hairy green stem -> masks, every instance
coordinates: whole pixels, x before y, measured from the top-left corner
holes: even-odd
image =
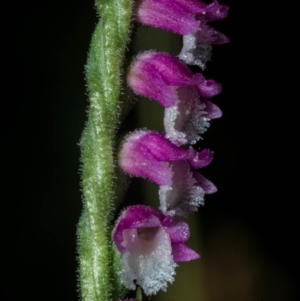
[[[124,61],[125,51],[129,35],[132,10],[132,0],[96,0],[96,7],[100,16],[100,20],[93,35],[86,67],[86,73],[87,85],[90,103],[87,123],[81,141],[82,157],[82,184],[84,204],[84,209],[78,226],[79,280],[82,301],[114,301],[118,299],[124,290],[117,278],[117,272],[118,266],[116,262],[118,256],[112,244],[111,237],[111,221],[116,197],[114,156],[116,131],[119,123],[122,66]]]
[[[136,293],[136,300],[138,301],[142,301],[142,292],[140,287],[138,287]]]

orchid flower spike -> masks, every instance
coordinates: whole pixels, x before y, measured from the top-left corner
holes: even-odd
[[[210,5],[197,0],[138,0],[136,7],[136,20],[142,24],[160,28],[171,31],[175,33],[183,35],[183,47],[179,57],[188,64],[197,65],[204,69],[207,61],[210,60],[212,44],[221,44],[229,42],[229,39],[223,34],[211,27],[208,22],[224,19],[228,14],[228,6],[221,5],[215,0]]]
[[[121,280],[125,287],[129,289],[135,289],[137,283],[143,290],[146,295],[156,294],[160,290],[166,291],[168,283],[172,283],[174,279],[176,263],[193,260],[200,257],[197,253],[190,249],[185,244],[189,237],[189,228],[187,224],[181,221],[173,221],[172,217],[167,216],[156,210],[151,207],[140,205],[130,207],[122,213],[112,234],[113,240],[117,248],[122,254],[121,265],[122,269],[120,273]]]
[[[131,175],[146,178],[159,185],[160,208],[164,214],[175,215],[186,217],[189,213],[197,211],[198,206],[204,203],[204,195],[210,193],[214,193],[217,188],[212,183],[195,170],[201,168],[210,164],[213,158],[213,153],[207,149],[197,152],[191,147],[187,149],[174,144],[163,135],[152,131],[140,130],[132,133],[127,137],[120,150],[118,159],[120,167],[127,173]]]
[[[127,83],[135,93],[155,100],[165,108],[165,114],[164,121],[166,136],[175,143],[179,145],[190,143],[193,144],[198,141],[209,126],[209,121],[222,116],[221,110],[215,105],[206,99],[212,97],[220,93],[222,88],[220,84],[210,79],[207,81],[201,73],[194,74],[181,60],[167,53],[146,52],[140,55],[132,65],[127,77]]]

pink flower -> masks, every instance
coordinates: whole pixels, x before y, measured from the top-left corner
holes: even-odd
[[[211,59],[212,45],[217,44],[224,44],[229,42],[229,39],[223,34],[213,28],[207,24],[206,19],[206,15],[197,17],[198,21],[202,21],[202,26],[200,26],[198,32],[189,34],[183,36],[183,46],[179,55],[179,58],[188,64],[193,65],[198,65],[204,71],[207,62]]]
[[[182,8],[177,2],[176,0],[138,0],[136,6],[136,20],[142,24],[167,30],[183,35],[196,32],[199,26],[200,22],[196,20],[195,16]],[[203,7],[202,12],[206,9]],[[187,2],[186,0],[181,2]],[[188,11],[190,7],[189,5],[188,10]]]
[[[137,284],[141,286],[146,295],[156,294],[161,289],[165,291],[167,287],[168,282],[173,282],[175,272],[176,262],[181,262],[188,261],[199,258],[199,255],[185,245],[185,243],[189,237],[189,228],[186,223],[179,221],[173,221],[172,217],[166,216],[160,212],[148,206],[136,205],[138,206],[132,206],[123,212],[118,221],[112,235],[115,245],[122,254],[121,264],[122,270],[120,274],[121,280],[125,287],[129,289],[135,289]]]
[[[215,17],[216,13],[217,7],[212,7],[197,0],[138,0],[136,6],[136,20],[142,24],[154,27],[165,29],[181,35],[189,34],[197,32],[198,29],[201,24],[196,18],[198,14],[205,14],[208,10],[211,17]]]
[[[191,146],[187,149],[174,144],[161,134],[156,132],[141,130],[128,135],[119,152],[119,166],[127,173],[131,175],[147,178],[160,186],[159,194],[161,207],[160,208],[165,214],[172,215],[186,216],[190,213],[196,211],[199,205],[203,204],[204,194],[216,192],[216,188],[212,183],[195,170],[209,165],[213,158],[213,153],[206,149],[198,153]]]
[[[167,137],[175,143],[180,145],[188,143],[193,144],[199,140],[208,127],[210,119],[218,118],[222,116],[221,109],[206,99],[221,93],[221,85],[212,80],[206,80],[201,73],[194,74],[186,65],[177,58],[169,54],[163,53],[148,52],[139,55],[136,61],[131,66],[127,79],[128,84],[136,94],[142,95],[153,99],[166,108],[164,120],[165,129]]]
[[[212,28],[207,22],[224,19],[228,14],[228,6],[221,5],[215,0],[210,4],[206,4],[200,1],[194,0],[138,0],[136,7],[136,20],[145,25],[161,28],[184,36],[183,43],[183,48],[180,54],[180,58],[189,64],[198,65],[204,70],[206,62],[210,59],[212,44],[221,44],[226,43],[230,40],[226,36]]]

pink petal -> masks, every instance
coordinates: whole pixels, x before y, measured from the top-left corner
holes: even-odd
[[[174,1],[172,0],[141,0],[136,2],[136,20],[142,24],[146,25],[160,28],[171,31],[178,34],[182,34],[182,35],[196,32],[199,26],[199,22],[196,20],[194,15],[187,12]]]
[[[155,67],[156,71],[162,75],[166,83],[173,86],[189,85],[193,85],[201,83],[204,81],[204,77],[200,74],[200,76],[198,75],[194,76],[193,72],[179,59],[176,57],[167,53],[158,53],[152,52],[154,53],[149,53],[143,54],[139,57],[143,60],[143,59],[150,63]]]
[[[207,7],[205,14],[205,19],[208,21],[222,20],[228,16],[228,13],[229,7],[225,5],[221,5],[217,2],[219,1],[214,0],[214,2]]]
[[[190,164],[193,169],[199,169],[207,166],[211,163],[213,159],[214,153],[208,149],[204,149],[199,153],[198,153],[191,159],[189,161]]]
[[[155,100],[166,108],[174,105],[178,97],[177,90],[177,86],[188,86],[200,84],[204,81],[204,77],[200,74],[194,75],[192,71],[179,59],[169,54],[163,53],[147,52],[138,56],[135,62],[131,65],[129,73],[127,77],[127,82],[129,86],[135,93]]]
[[[216,186],[210,181],[201,174],[197,172],[194,172],[194,177],[196,180],[198,185],[203,189],[206,194],[211,194],[216,192],[217,190]]]
[[[177,221],[170,227],[165,230],[169,233],[171,240],[172,243],[182,243],[187,241],[190,235],[189,227],[186,223],[181,221]]]
[[[195,14],[198,13],[206,12],[209,5],[206,4],[198,0],[172,0],[175,2],[181,7],[182,7],[184,11]]]
[[[208,98],[210,98],[221,93],[222,89],[222,88],[221,84],[218,83],[213,80],[209,79],[210,80],[205,80],[201,83],[197,84],[196,86],[201,96]]]
[[[199,44],[221,44],[228,43],[229,39],[223,34],[216,30],[212,27],[206,23],[206,21],[205,17],[201,16],[198,17],[198,18],[200,22],[202,21],[201,25],[196,33],[192,34],[196,37],[196,43]]]
[[[138,176],[146,178],[160,185],[170,185],[172,182],[172,178],[173,174],[169,165],[168,162],[183,160],[187,158],[191,158],[194,153],[192,154],[190,150],[187,150],[174,144],[163,136],[164,135],[155,132],[147,131],[136,131],[127,137],[120,150],[118,158],[119,166],[127,173],[134,176]]]
[[[155,100],[164,107],[168,107],[174,105],[177,98],[177,94],[176,87],[173,87],[167,84],[166,83],[163,76],[159,73],[154,66],[147,62],[145,62],[139,58],[131,67],[127,77],[127,84],[136,94],[150,98]]]
[[[172,245],[172,251],[173,257],[175,262],[184,262],[200,258],[200,255],[182,243],[175,243],[173,244]]]
[[[203,101],[205,105],[205,109],[207,113],[208,114],[206,116],[210,119],[216,119],[222,117],[222,111],[216,105],[211,102],[207,100],[203,100]]]

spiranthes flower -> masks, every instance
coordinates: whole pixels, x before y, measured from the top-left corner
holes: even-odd
[[[179,57],[188,64],[197,65],[204,69],[207,61],[211,58],[211,45],[216,44],[221,44],[229,42],[229,39],[223,34],[211,27],[208,23],[212,21],[224,19],[228,14],[228,6],[221,5],[215,0],[210,5],[197,0],[138,0],[136,7],[136,20],[141,23],[146,25],[160,28],[171,31],[175,33],[183,35],[183,47]]]
[[[159,185],[160,208],[163,213],[170,215],[186,216],[190,213],[196,211],[199,205],[203,204],[204,200],[204,194],[216,192],[216,188],[213,184],[199,173],[195,170],[207,166],[213,160],[213,153],[207,149],[197,152],[191,147],[187,149],[174,144],[163,135],[152,131],[140,130],[132,133],[126,138],[120,150],[118,158],[119,166],[127,173],[131,175],[146,178]]]
[[[210,120],[221,117],[222,113],[219,108],[207,99],[213,97],[221,92],[221,85],[210,79],[207,81],[201,73],[194,74],[184,63],[177,58],[171,55],[166,53],[146,52],[138,56],[135,62],[132,64],[127,77],[127,83],[135,93],[155,100],[165,108],[165,114],[164,121],[166,136],[175,143],[179,145],[188,143],[193,144],[199,140],[208,127]]]
[[[165,291],[169,282],[173,282],[174,278],[176,263],[179,262],[189,261],[200,257],[197,253],[190,249],[185,244],[189,237],[189,228],[187,224],[181,221],[173,221],[172,217],[167,216],[149,206],[137,205],[128,208],[122,213],[117,223],[112,235],[115,245],[122,254],[120,275],[122,283],[129,289],[135,289],[137,284],[143,289],[146,295],[156,294],[161,289]]]
[[[213,28],[207,24],[205,15],[197,17],[197,18],[202,24],[197,32],[183,36],[183,46],[179,54],[179,58],[189,65],[198,65],[203,71],[206,67],[206,63],[211,59],[212,45],[223,44],[228,43],[229,39],[223,34]]]

